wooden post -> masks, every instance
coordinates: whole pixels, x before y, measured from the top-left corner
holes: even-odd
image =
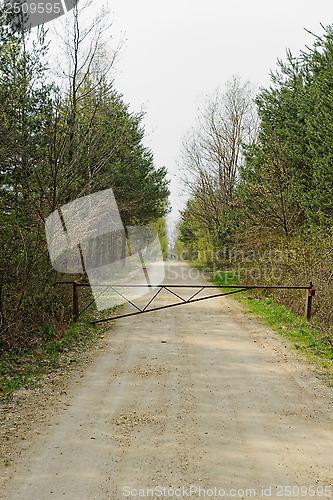
[[[78,319],[79,314],[78,307],[78,296],[77,283],[75,282],[73,282],[73,317],[74,321],[77,321]]]
[[[306,300],[305,311],[305,316],[308,321],[309,319],[310,321],[311,317],[312,297],[315,295],[315,289],[314,291],[312,282],[309,283],[309,287],[307,290]]]

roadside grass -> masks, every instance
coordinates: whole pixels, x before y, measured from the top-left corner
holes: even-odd
[[[253,292],[247,291],[235,294],[234,298],[243,305],[247,312],[254,315],[261,320],[264,324],[268,326],[290,341],[296,350],[305,355],[309,363],[313,365],[318,375],[325,380],[328,385],[333,386],[333,339],[328,335],[326,335],[324,330],[318,323],[314,317],[310,322],[304,318],[297,315],[285,307],[274,302],[274,297],[267,297],[261,298],[255,297]],[[212,273],[210,280],[215,286],[230,285],[230,288],[223,288],[224,293],[233,290],[232,285],[239,285],[233,273],[227,271],[219,270]],[[190,261],[190,265],[200,268],[195,261]]]
[[[31,388],[38,387],[41,380],[45,375],[56,371],[64,365],[70,366],[73,361],[72,357],[72,353],[85,351],[99,343],[102,338],[104,332],[110,328],[110,322],[93,325],[90,322],[95,319],[102,319],[110,314],[110,310],[102,313],[85,311],[78,322],[71,322],[59,339],[53,330],[51,325],[44,325],[41,330],[40,335],[40,342],[36,348],[21,352],[13,351],[2,354],[0,358],[0,394],[9,397],[13,392],[23,388]]]
[[[203,270],[210,270],[212,269],[206,266],[208,265],[206,265],[194,260],[186,260],[186,264],[187,263],[196,268]]]

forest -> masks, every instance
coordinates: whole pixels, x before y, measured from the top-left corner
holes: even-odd
[[[35,348],[45,337],[45,332],[53,332],[54,338],[59,340],[72,319],[73,309],[70,288],[56,286],[58,281],[74,281],[79,276],[58,274],[51,266],[45,234],[45,220],[53,212],[63,205],[83,196],[109,188],[113,190],[124,226],[151,224],[163,235],[165,230],[164,217],[168,211],[169,191],[165,167],[155,168],[152,152],[144,144],[143,112],[133,113],[113,85],[112,72],[118,49],[110,54],[106,50],[103,36],[109,27],[104,24],[103,13],[84,28],[76,5],[60,42],[64,42],[63,67],[58,67],[61,79],[55,74],[50,62],[48,33],[41,27],[34,31],[15,29],[8,12],[3,9],[0,15],[0,292],[0,352],[19,352]]]
[[[224,88],[207,97],[198,111],[197,122],[184,138],[180,163],[184,173],[183,182],[189,197],[186,207],[182,212],[175,249],[176,255],[185,259],[198,260],[203,264],[232,272],[241,284],[299,286],[313,282],[316,289],[315,316],[325,335],[332,335],[333,315],[333,123],[333,26],[323,27],[323,36],[313,35],[313,45],[303,49],[296,58],[289,50],[285,61],[277,60],[277,70],[272,72],[270,86],[255,92],[250,83],[234,76]],[[276,300],[301,315],[304,310],[304,294],[289,291],[274,294]]]
[[[58,77],[50,65],[48,33],[41,27],[34,31],[15,29],[7,11],[0,12],[0,345],[2,353],[36,348],[50,330],[59,340],[73,318],[72,291],[56,285],[65,278],[51,267],[45,233],[45,222],[48,216],[63,205],[89,194],[112,187],[124,226],[149,224],[159,232],[165,258],[168,252],[165,229],[169,192],[166,167],[155,167],[152,151],[144,145],[143,112],[133,113],[113,83],[112,70],[117,58],[117,46],[111,54],[106,51],[103,35],[108,29],[101,14],[87,27],[82,26],[77,5],[62,37],[66,55]],[[333,141],[333,26],[327,26],[322,36],[313,35],[313,47],[305,47],[297,58],[288,50],[286,61],[278,60],[277,70],[271,73],[271,85],[256,92],[250,83],[236,76],[231,78],[223,88],[205,98],[198,112],[197,122],[184,138],[179,168],[189,199],[181,215],[174,252],[178,259],[198,261],[205,265],[232,272],[240,284],[303,286],[313,281],[316,291],[314,312],[321,329],[328,335],[333,334]],[[304,307],[304,296],[297,292],[271,292],[275,300],[302,315]],[[79,276],[66,274],[66,280],[75,281]],[[120,243],[119,255],[124,251]]]

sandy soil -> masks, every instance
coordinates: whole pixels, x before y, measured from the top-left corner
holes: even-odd
[[[20,457],[4,470],[1,481],[0,498],[10,500],[88,499],[117,500],[125,498],[326,498],[333,498],[332,475],[333,452],[332,423],[333,391],[316,378],[304,361],[276,334],[245,314],[236,301],[226,298],[215,298],[209,300],[138,316],[118,320],[107,335],[105,349],[94,354],[94,358],[82,374],[74,375],[65,392],[57,396],[56,410],[42,409],[44,424],[36,427],[20,450]],[[199,272],[179,263],[169,263],[167,283],[205,283]],[[164,305],[175,299],[166,293],[158,296],[157,304]]]

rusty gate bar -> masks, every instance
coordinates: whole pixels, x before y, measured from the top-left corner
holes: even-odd
[[[278,289],[307,290],[305,306],[305,317],[309,320],[311,319],[312,301],[312,297],[316,295],[311,281],[308,286],[254,286],[246,285],[202,285],[170,284],[150,285],[150,288],[159,288],[155,294],[143,308],[141,309],[133,302],[126,298],[117,288],[138,288],[142,287],[146,288],[148,284],[136,284],[130,285],[118,284],[114,285],[106,284],[96,284],[92,285],[106,288],[97,296],[99,297],[109,288],[122,297],[127,302],[137,309],[138,311],[91,322],[94,324],[145,313],[200,301],[212,298],[219,297],[249,290],[262,289]],[[90,284],[83,283],[79,283],[75,282],[55,282],[55,284],[61,284],[72,285],[73,289],[73,318],[76,322],[80,315],[95,302],[95,298],[85,306],[83,310],[79,312],[78,293],[78,287],[90,287]],[[157,296],[163,289],[180,299],[182,302],[162,306],[151,309],[147,309]],[[195,299],[195,298],[203,289],[225,289],[223,288],[234,289],[225,293],[220,293]],[[187,300],[182,297],[169,288],[181,288],[185,289],[192,288],[199,289]]]
[[[246,285],[204,285],[200,284],[196,285],[169,284],[161,284],[157,285],[153,284],[150,287],[154,288],[159,287],[187,288],[201,288],[199,287],[208,288],[231,288],[268,289],[292,289],[307,290],[312,288],[312,284],[307,286],[268,286]],[[149,285],[147,284],[137,284],[133,285],[127,284],[126,285],[122,284],[95,284],[77,283],[78,288],[79,287],[99,286],[104,287],[120,287],[124,288],[143,287],[147,288]],[[58,284],[71,284],[74,282],[55,282]]]

